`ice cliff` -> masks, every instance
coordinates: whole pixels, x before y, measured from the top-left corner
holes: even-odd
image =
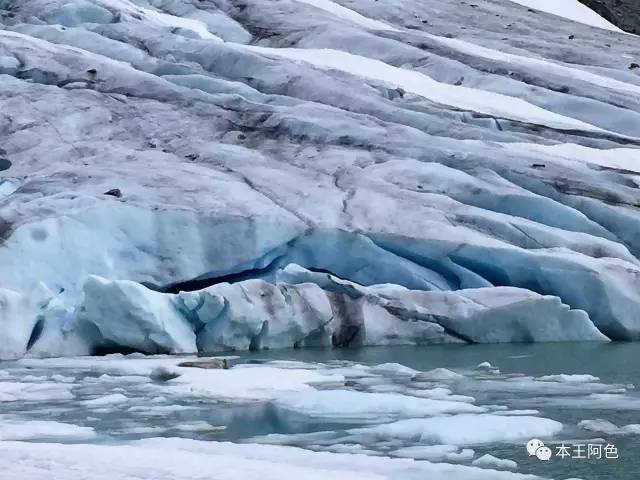
[[[640,42],[583,7],[543,11],[508,0],[451,1],[287,0],[0,0],[0,358],[34,355],[66,355],[105,351],[182,352],[317,345],[341,346],[392,343],[640,340]]]

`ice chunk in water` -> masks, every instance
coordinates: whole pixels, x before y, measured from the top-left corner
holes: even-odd
[[[405,447],[392,452],[393,456],[408,458],[412,458],[418,460],[426,460],[434,462],[470,460],[474,456],[475,452],[470,449],[463,449],[454,445],[419,445],[417,446]]]
[[[43,401],[70,400],[74,398],[72,391],[73,385],[68,383],[40,382],[36,383],[14,382],[6,382],[0,382],[0,403],[18,401],[24,402]]]
[[[485,454],[472,462],[472,465],[481,467],[486,468],[490,468],[512,470],[517,470],[517,463],[511,460],[498,458],[494,456],[489,454]]]
[[[550,419],[527,416],[505,416],[490,414],[471,415],[467,414],[460,414],[451,416],[402,420],[396,422],[363,429],[357,429],[349,431],[359,437],[386,439],[390,438],[411,440],[411,439],[438,444],[467,445],[472,445],[503,441],[512,441],[529,439],[535,437],[549,438],[562,431],[562,423]]]
[[[86,441],[92,439],[97,436],[93,428],[80,426],[52,421],[29,420],[27,421],[16,419],[3,415],[0,419],[0,441],[17,440],[23,441],[30,440],[34,440],[41,441],[45,440],[54,441]]]
[[[640,435],[640,424],[631,424],[621,427],[616,426],[614,423],[603,419],[597,419],[593,420],[583,420],[578,423],[578,427],[589,431],[602,433],[610,435]]]
[[[383,419],[432,416],[448,413],[475,413],[484,412],[483,408],[462,402],[452,401],[447,401],[445,395],[443,400],[439,400],[420,398],[393,393],[371,393],[343,390],[322,390],[283,396],[277,400],[276,405],[281,408],[316,418],[331,420],[370,422],[378,423]]]
[[[576,374],[572,375],[564,374],[559,374],[555,375],[548,375],[537,378],[541,381],[560,382],[575,382],[579,383],[582,382],[587,383],[594,382],[598,382],[601,380],[599,378],[591,375],[585,374]]]
[[[114,393],[116,394],[108,395],[89,400],[82,402],[86,405],[90,407],[106,406],[113,405],[117,405],[128,402],[128,398],[124,395],[120,393]]]

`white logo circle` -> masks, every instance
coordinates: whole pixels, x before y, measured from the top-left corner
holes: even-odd
[[[529,453],[529,456],[535,456],[537,451],[539,447],[544,447],[544,443],[540,440],[538,439],[531,439],[526,445],[527,452]]]
[[[552,452],[550,448],[545,446],[541,446],[536,450],[535,454],[538,459],[542,461],[549,461],[552,455]]]

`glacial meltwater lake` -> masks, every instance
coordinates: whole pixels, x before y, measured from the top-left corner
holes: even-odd
[[[580,478],[586,480],[637,480],[640,476],[640,402],[639,343],[561,343],[541,344],[402,346],[349,349],[309,349],[253,352],[238,355],[230,371],[178,367],[179,363],[196,357],[144,357],[140,355],[61,359],[29,359],[0,363],[0,449],[3,441],[105,445],[132,444],[150,438],[179,438],[207,442],[229,442],[292,446],[314,451],[433,461],[486,468],[511,468],[513,472],[557,479]],[[528,455],[524,444],[531,438],[540,438],[554,453],[548,462]],[[475,463],[484,454],[517,462],[517,468]],[[579,445],[593,446],[592,457],[601,449],[601,458],[580,458]],[[561,459],[556,453],[564,442],[570,456]],[[451,479],[479,478],[462,473],[451,475]]]

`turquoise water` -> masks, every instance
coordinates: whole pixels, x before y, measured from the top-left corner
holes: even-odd
[[[465,345],[443,345],[424,347],[379,347],[354,350],[310,350],[269,352],[268,359],[293,359],[309,362],[325,362],[336,359],[368,364],[396,362],[421,371],[442,367],[455,370],[472,368],[481,362],[487,361],[500,368],[502,373],[516,373],[535,376],[559,374],[588,374],[598,377],[605,383],[640,386],[640,343],[615,343],[605,344],[583,343],[549,343],[545,344]],[[519,464],[518,472],[528,473],[560,479],[575,477],[587,480],[640,480],[640,435],[631,436],[592,434],[585,438],[603,438],[617,447],[619,459],[588,460],[553,457],[548,464],[528,456],[523,446],[495,445],[475,449],[478,454],[489,453],[497,457],[512,459]],[[577,408],[570,397],[561,399],[561,406],[542,406],[539,399],[506,392],[481,392],[470,387],[455,392],[473,396],[481,403],[499,403],[522,409],[535,408],[545,417],[560,421],[564,424],[575,425],[581,420],[603,418],[619,426],[640,423],[640,391],[632,395],[637,401],[626,408]],[[265,358],[264,351],[247,357]]]
[[[540,416],[563,422],[564,428],[557,441],[585,441],[599,437],[617,446],[619,458],[615,460],[586,460],[553,458],[547,464],[528,456],[523,444],[498,443],[472,447],[478,457],[486,453],[517,462],[519,473],[529,473],[556,479],[581,478],[585,480],[637,480],[640,476],[640,435],[606,435],[576,428],[581,420],[605,419],[619,426],[640,423],[640,393],[630,385],[640,385],[640,371],[637,360],[640,356],[640,344],[574,344],[483,345],[454,345],[411,347],[380,347],[351,350],[316,349],[265,351],[239,355],[236,363],[265,363],[282,360],[303,362],[310,366],[398,363],[422,371],[445,367],[466,376],[452,388],[455,394],[473,396],[477,405],[503,405],[512,410],[538,409]],[[94,428],[99,435],[94,442],[111,443],[159,436],[242,442],[269,434],[285,434],[283,443],[306,448],[317,448],[305,442],[303,434],[317,432],[341,432],[365,425],[340,421],[322,421],[280,410],[270,401],[240,403],[185,397],[162,398],[166,385],[161,382],[141,382],[130,376],[103,378],[101,372],[87,366],[62,370],[47,366],[46,360],[40,366],[27,368],[18,362],[0,364],[0,373],[7,378],[17,380],[29,377],[36,383],[58,372],[73,379],[73,400],[44,398],[0,403],[0,413],[24,419],[51,420]],[[514,380],[526,382],[528,378],[555,374],[587,374],[599,377],[596,392],[625,390],[603,399],[574,389],[549,391],[514,388]],[[85,405],[82,401],[114,393],[124,393],[137,408],[107,408],[103,410]],[[176,427],[199,421],[227,427],[220,431],[182,431]],[[407,378],[385,377],[383,387],[402,392],[413,381]],[[490,362],[500,373],[482,377],[475,368],[481,362]],[[368,450],[387,455],[387,445],[365,444]],[[342,386],[367,391],[367,386],[356,383]],[[167,407],[166,411],[152,412],[151,405]],[[547,385],[539,381],[527,385]],[[43,437],[34,441],[49,441]]]

